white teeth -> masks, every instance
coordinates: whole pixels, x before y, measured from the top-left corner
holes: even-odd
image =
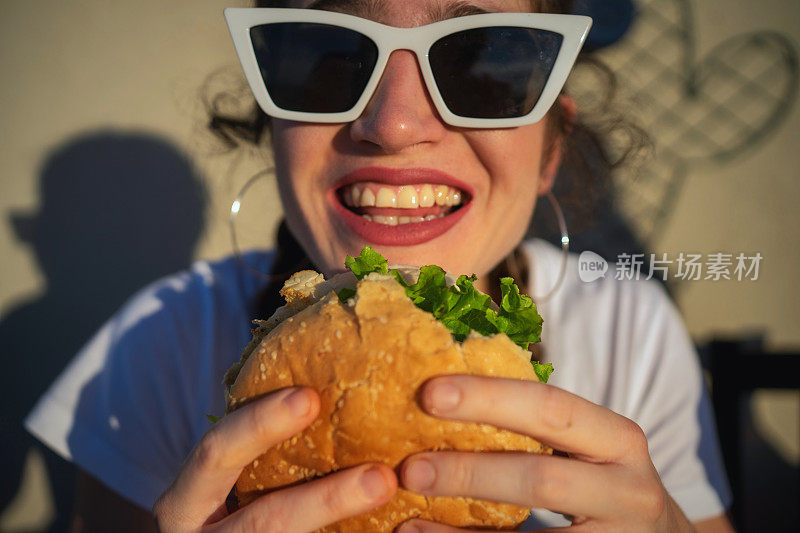
[[[425,217],[389,216],[376,215],[372,216],[366,215],[361,215],[366,219],[375,223],[393,226],[402,225],[410,223],[417,223],[434,220],[438,218],[442,218],[446,215],[444,213],[437,215],[432,214]]]
[[[397,199],[393,191],[387,188],[381,187],[378,191],[376,198],[375,207],[397,207]]]
[[[418,204],[417,194],[416,189],[412,186],[401,186],[398,192],[397,197],[397,206],[401,208],[416,208]]]
[[[445,185],[422,184],[412,185],[405,185],[397,187],[377,187],[366,185],[360,186],[353,184],[346,187],[342,193],[342,202],[350,207],[386,207],[406,209],[426,208],[436,206],[456,206],[462,204],[463,194],[459,189],[449,187]]]
[[[448,191],[448,187],[444,185],[440,185],[436,187],[434,192],[435,196],[435,203],[440,206],[446,205],[446,199]]]
[[[376,200],[374,193],[368,188],[366,188],[361,195],[360,201],[360,206],[375,206]]]
[[[419,207],[432,207],[435,202],[433,187],[429,184],[425,184],[420,190]]]
[[[360,196],[360,192],[357,186],[353,186],[351,190],[350,201],[353,203],[349,204],[353,206],[358,206],[359,204]]]

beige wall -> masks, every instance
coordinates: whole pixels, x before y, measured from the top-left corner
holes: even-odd
[[[776,346],[798,346],[800,342],[800,307],[796,303],[800,297],[800,247],[800,211],[796,208],[800,194],[800,106],[795,104],[786,120],[774,134],[732,162],[695,168],[690,173],[670,221],[654,247],[657,251],[752,252],[760,251],[764,257],[760,279],[754,283],[694,282],[681,289],[679,301],[691,333],[700,339],[719,332],[735,334],[743,330],[765,330],[769,344]],[[733,35],[757,30],[779,31],[800,44],[800,3],[780,0],[758,1],[703,0],[695,3],[699,56]]]
[[[234,154],[212,155],[208,137],[204,135],[199,88],[213,70],[223,67],[238,69],[222,15],[223,6],[239,4],[226,0],[188,0],[121,2],[90,0],[68,2],[6,0],[0,4],[0,174],[0,253],[3,259],[0,289],[0,313],[42,291],[43,278],[29,249],[18,242],[7,219],[11,211],[36,211],[39,171],[49,151],[78,134],[104,128],[146,132],[168,139],[193,158],[212,192],[207,229],[195,254],[199,258],[219,257],[231,251],[224,216],[235,191],[264,163],[263,156],[249,154],[237,164]],[[669,222],[652,245],[656,251],[760,251],[764,257],[761,279],[754,283],[693,282],[680,288],[677,297],[691,333],[699,340],[718,333],[764,330],[772,346],[800,346],[800,283],[798,279],[800,228],[797,202],[800,197],[800,106],[795,105],[778,131],[757,148],[724,165],[710,165],[692,170]],[[694,2],[700,54],[733,34],[760,29],[781,31],[800,43],[800,3],[786,0],[706,0]],[[781,421],[796,417],[796,402],[789,401],[778,421],[765,414],[765,424],[775,426],[776,438],[790,455],[798,453],[796,439],[780,432]],[[268,210],[257,219],[267,228],[276,222],[276,210]]]
[[[211,189],[213,205],[208,214],[208,228],[196,253],[197,257],[218,257],[231,249],[223,225],[225,204],[231,201],[235,191],[259,166],[259,161],[246,158],[233,179],[226,178],[233,156],[208,156],[213,146],[205,135],[200,88],[214,70],[225,67],[239,69],[221,9],[237,2],[205,0],[118,2],[92,0],[83,2],[7,1],[0,5],[0,65],[5,73],[0,88],[0,205],[3,212],[37,209],[38,174],[49,152],[79,134],[107,128],[130,132],[140,131],[169,140],[194,159]],[[16,240],[6,216],[0,222],[0,248],[3,258],[3,281],[0,285],[0,312],[15,301],[40,289],[42,281],[30,252]]]
[[[221,12],[230,2],[205,0],[168,2],[3,2],[0,38],[0,64],[5,74],[0,90],[0,205],[3,211],[36,210],[39,167],[50,150],[79,133],[107,127],[152,133],[169,139],[195,159],[213,193],[207,230],[196,257],[218,257],[230,251],[224,213],[236,190],[263,164],[258,157],[247,155],[229,177],[234,154],[209,155],[209,138],[203,134],[203,113],[199,95],[201,84],[218,68],[238,69]],[[730,163],[692,169],[673,214],[653,244],[655,251],[761,251],[764,258],[761,279],[755,283],[688,283],[681,287],[679,301],[691,332],[699,338],[720,331],[736,332],[742,328],[764,329],[774,345],[800,343],[797,306],[800,284],[794,275],[800,262],[800,250],[791,244],[800,241],[800,226],[795,201],[800,195],[800,151],[796,150],[800,126],[800,107],[795,106],[778,131],[759,146]],[[695,4],[700,54],[732,35],[761,28],[780,31],[800,42],[800,4],[778,0],[757,2],[706,0]],[[17,241],[5,216],[0,222],[0,247],[3,257],[3,282],[0,286],[0,310],[40,288],[42,281],[29,251]]]

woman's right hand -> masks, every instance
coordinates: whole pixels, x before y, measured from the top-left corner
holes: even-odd
[[[397,480],[393,470],[386,465],[375,463],[356,466],[310,482],[271,492],[229,515],[225,505],[225,500],[244,467],[268,449],[301,431],[317,417],[320,406],[318,393],[308,388],[289,388],[275,392],[245,406],[222,418],[203,436],[184,462],[176,478],[155,503],[153,511],[159,530],[164,533],[233,531],[286,532],[312,531],[347,517],[363,513],[390,500],[397,488]]]

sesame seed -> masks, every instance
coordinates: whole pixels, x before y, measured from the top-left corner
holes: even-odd
[[[286,378],[286,374],[284,373],[280,373],[278,378],[282,380]]]
[[[338,328],[335,332],[335,335],[337,339],[341,339],[342,337],[342,333]]]
[[[256,468],[258,466],[259,462],[257,459],[253,461],[253,467]]]
[[[261,491],[262,490],[264,490],[264,486],[261,484],[257,484],[257,489]]]
[[[259,368],[262,373],[266,371],[266,367],[264,363],[262,363],[264,362],[260,363]]]
[[[254,480],[256,479],[256,477],[254,473],[252,472],[250,472],[249,477]]]

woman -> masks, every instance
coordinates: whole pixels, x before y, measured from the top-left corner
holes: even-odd
[[[229,516],[224,501],[244,465],[269,447],[297,433],[313,421],[320,406],[316,391],[302,388],[281,391],[241,408],[206,432],[201,413],[219,412],[218,379],[246,342],[246,306],[262,287],[234,261],[199,266],[146,289],[101,331],[46,396],[27,422],[30,429],[103,482],[84,474],[78,499],[76,530],[154,530],[148,507],[162,490],[152,509],[161,531],[309,531],[388,502],[399,484],[422,494],[478,497],[545,509],[531,524],[570,524],[558,512],[570,517],[575,531],[731,531],[723,512],[728,498],[694,352],[675,310],[657,284],[607,281],[583,286],[571,274],[543,311],[548,359],[555,362],[554,386],[475,376],[442,376],[427,383],[420,398],[434,416],[490,423],[530,435],[568,453],[570,457],[448,452],[425,453],[407,460],[398,476],[384,464],[360,465],[311,482],[269,494]],[[507,256],[529,261],[534,296],[557,277],[558,251],[540,242],[521,242],[538,197],[550,191],[563,153],[563,139],[578,115],[574,102],[556,84],[552,108],[546,101],[547,83],[533,110],[545,118],[514,127],[484,127],[480,120],[461,124],[447,112],[461,105],[460,116],[513,118],[524,114],[513,106],[487,109],[493,98],[468,99],[475,87],[514,98],[504,87],[452,85],[440,79],[432,91],[413,52],[401,48],[391,54],[377,86],[357,114],[342,122],[324,122],[327,113],[336,112],[333,93],[314,101],[314,87],[271,88],[272,106],[260,101],[274,116],[270,129],[286,223],[279,254],[253,254],[248,258],[277,273],[307,260],[328,275],[341,268],[342,258],[369,242],[395,263],[438,265],[489,280]],[[437,20],[487,12],[570,12],[569,2],[471,0],[297,1],[291,6],[340,11],[396,27],[416,27]],[[403,184],[425,197],[427,184],[450,200],[429,205],[422,220],[415,220],[401,199]],[[441,54],[439,68],[457,70],[464,55],[488,53],[479,40],[455,43]],[[452,527],[415,520],[399,528],[404,533],[457,531]],[[538,70],[556,77],[564,62],[546,65],[549,55],[532,55]],[[73,422],[50,427],[65,404]],[[299,258],[292,255],[292,238],[303,248]],[[283,114],[294,106],[314,115]],[[360,26],[352,17],[329,20]],[[531,405],[540,405],[541,417],[531,416]],[[265,33],[261,47],[267,50],[271,36]],[[300,34],[298,44],[312,41]]]

